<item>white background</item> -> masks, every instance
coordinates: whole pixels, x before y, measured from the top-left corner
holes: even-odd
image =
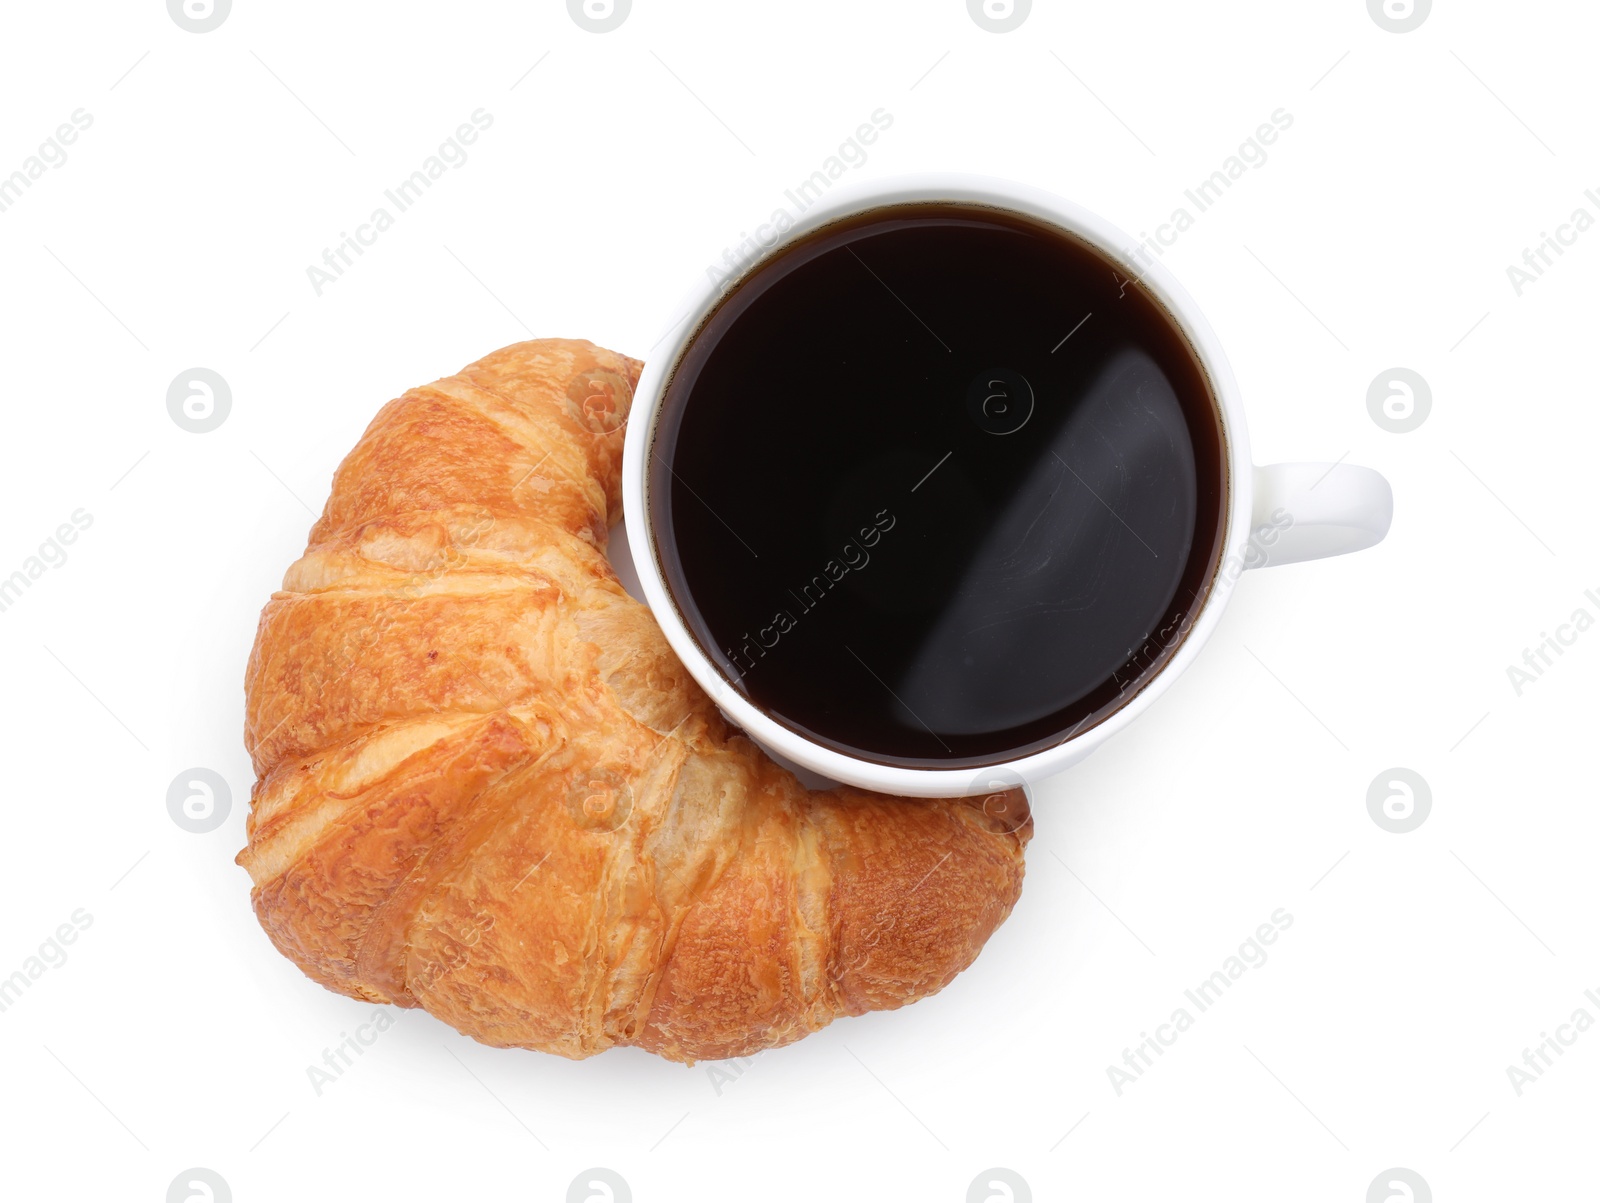
[[[0,619],[8,789],[0,894],[0,977],[19,969],[80,908],[93,924],[0,1018],[5,1197],[159,1201],[186,1166],[216,1170],[239,1201],[425,1198],[562,1200],[581,1169],[611,1167],[639,1200],[964,1199],[980,1170],[1008,1167],[1041,1199],[1363,1200],[1380,1170],[1410,1167],[1441,1201],[1591,1197],[1600,1029],[1586,1033],[1519,1098],[1505,1072],[1600,989],[1594,922],[1597,628],[1517,696],[1505,670],[1600,591],[1595,522],[1597,229],[1517,297],[1505,269],[1600,187],[1593,123],[1593,5],[1443,0],[1415,33],[1385,32],[1358,1],[1036,5],[1014,33],[984,31],[958,0],[636,3],[616,32],[585,32],[556,0],[425,4],[241,0],[216,32],[184,32],[157,1],[8,5],[0,45],[0,175],[10,173],[80,107],[94,123],[0,218],[5,425],[0,577],[18,569],[79,508],[94,522]],[[1244,392],[1257,460],[1340,458],[1381,468],[1397,495],[1391,538],[1359,556],[1250,574],[1200,663],[1133,729],[1037,795],[1023,900],[971,969],[935,999],[849,1021],[754,1061],[731,1083],[627,1049],[581,1063],[475,1045],[422,1013],[408,1013],[319,1098],[306,1070],[374,1010],[319,989],[273,952],[251,915],[239,850],[252,775],[242,745],[242,673],[259,609],[299,551],[337,463],[384,401],[521,337],[575,335],[648,358],[689,285],[880,107],[894,117],[852,179],[934,168],[990,172],[1057,190],[1133,232],[1152,229],[1279,107],[1294,126],[1165,256],[1221,335]],[[479,107],[495,122],[454,169],[319,298],[305,271]],[[1294,924],[1244,977],[1120,1097],[1106,1072],[1279,907]],[[195,836],[167,817],[167,784],[196,765],[224,775],[234,803],[220,830]],[[167,416],[167,385],[195,365],[224,375],[234,407],[218,431],[191,435]],[[1414,433],[1387,433],[1367,413],[1368,384],[1396,365],[1427,378],[1434,409]],[[1395,765],[1427,779],[1433,811],[1415,832],[1391,835],[1367,814],[1368,784]]]

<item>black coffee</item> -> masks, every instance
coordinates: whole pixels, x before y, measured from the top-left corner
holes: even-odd
[[[650,456],[648,505],[669,589],[693,636],[734,687],[778,721],[822,744],[880,763],[942,768],[976,766],[1047,747],[1100,721],[1141,687],[1175,650],[1207,591],[1219,557],[1225,512],[1225,456],[1218,412],[1194,352],[1157,301],[1095,250],[1044,224],[986,207],[939,203],[883,207],[812,233],[745,278],[704,322],[669,385]]]

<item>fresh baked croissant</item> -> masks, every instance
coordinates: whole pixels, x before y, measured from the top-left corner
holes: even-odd
[[[421,1007],[481,1042],[581,1057],[628,1044],[680,1061],[741,1056],[796,1040],[842,1016],[901,1006],[939,990],[971,962],[1018,898],[1031,822],[1020,790],[961,801],[888,798],[846,788],[812,793],[725,721],[675,658],[648,610],[624,593],[605,557],[608,527],[620,517],[619,478],[624,423],[641,364],[582,341],[518,343],[385,406],[340,468],[307,550],[264,609],[247,671],[246,741],[258,775],[244,852],[257,917],[278,949],[328,989],[371,1002]]]

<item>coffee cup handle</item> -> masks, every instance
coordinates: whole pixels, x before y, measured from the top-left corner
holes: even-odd
[[[1254,467],[1254,497],[1247,567],[1266,567],[1340,555],[1368,548],[1382,541],[1390,529],[1393,512],[1393,494],[1389,482],[1374,469],[1342,463],[1281,463]]]

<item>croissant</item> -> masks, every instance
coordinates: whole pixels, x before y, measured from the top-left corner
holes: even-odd
[[[342,464],[305,552],[263,610],[246,674],[246,742],[257,776],[240,864],[251,874],[253,908],[273,944],[317,983],[358,1000],[422,1008],[476,1040],[581,1058],[627,1044],[679,1061],[738,1057],[791,1042],[842,1016],[897,1007],[938,991],[969,964],[1018,899],[1031,823],[1021,791],[951,801],[892,798],[846,788],[811,793],[726,721],[679,663],[647,609],[623,591],[605,556],[608,528],[619,519],[622,432],[641,363],[581,341],[545,340],[516,344],[386,405]]]

